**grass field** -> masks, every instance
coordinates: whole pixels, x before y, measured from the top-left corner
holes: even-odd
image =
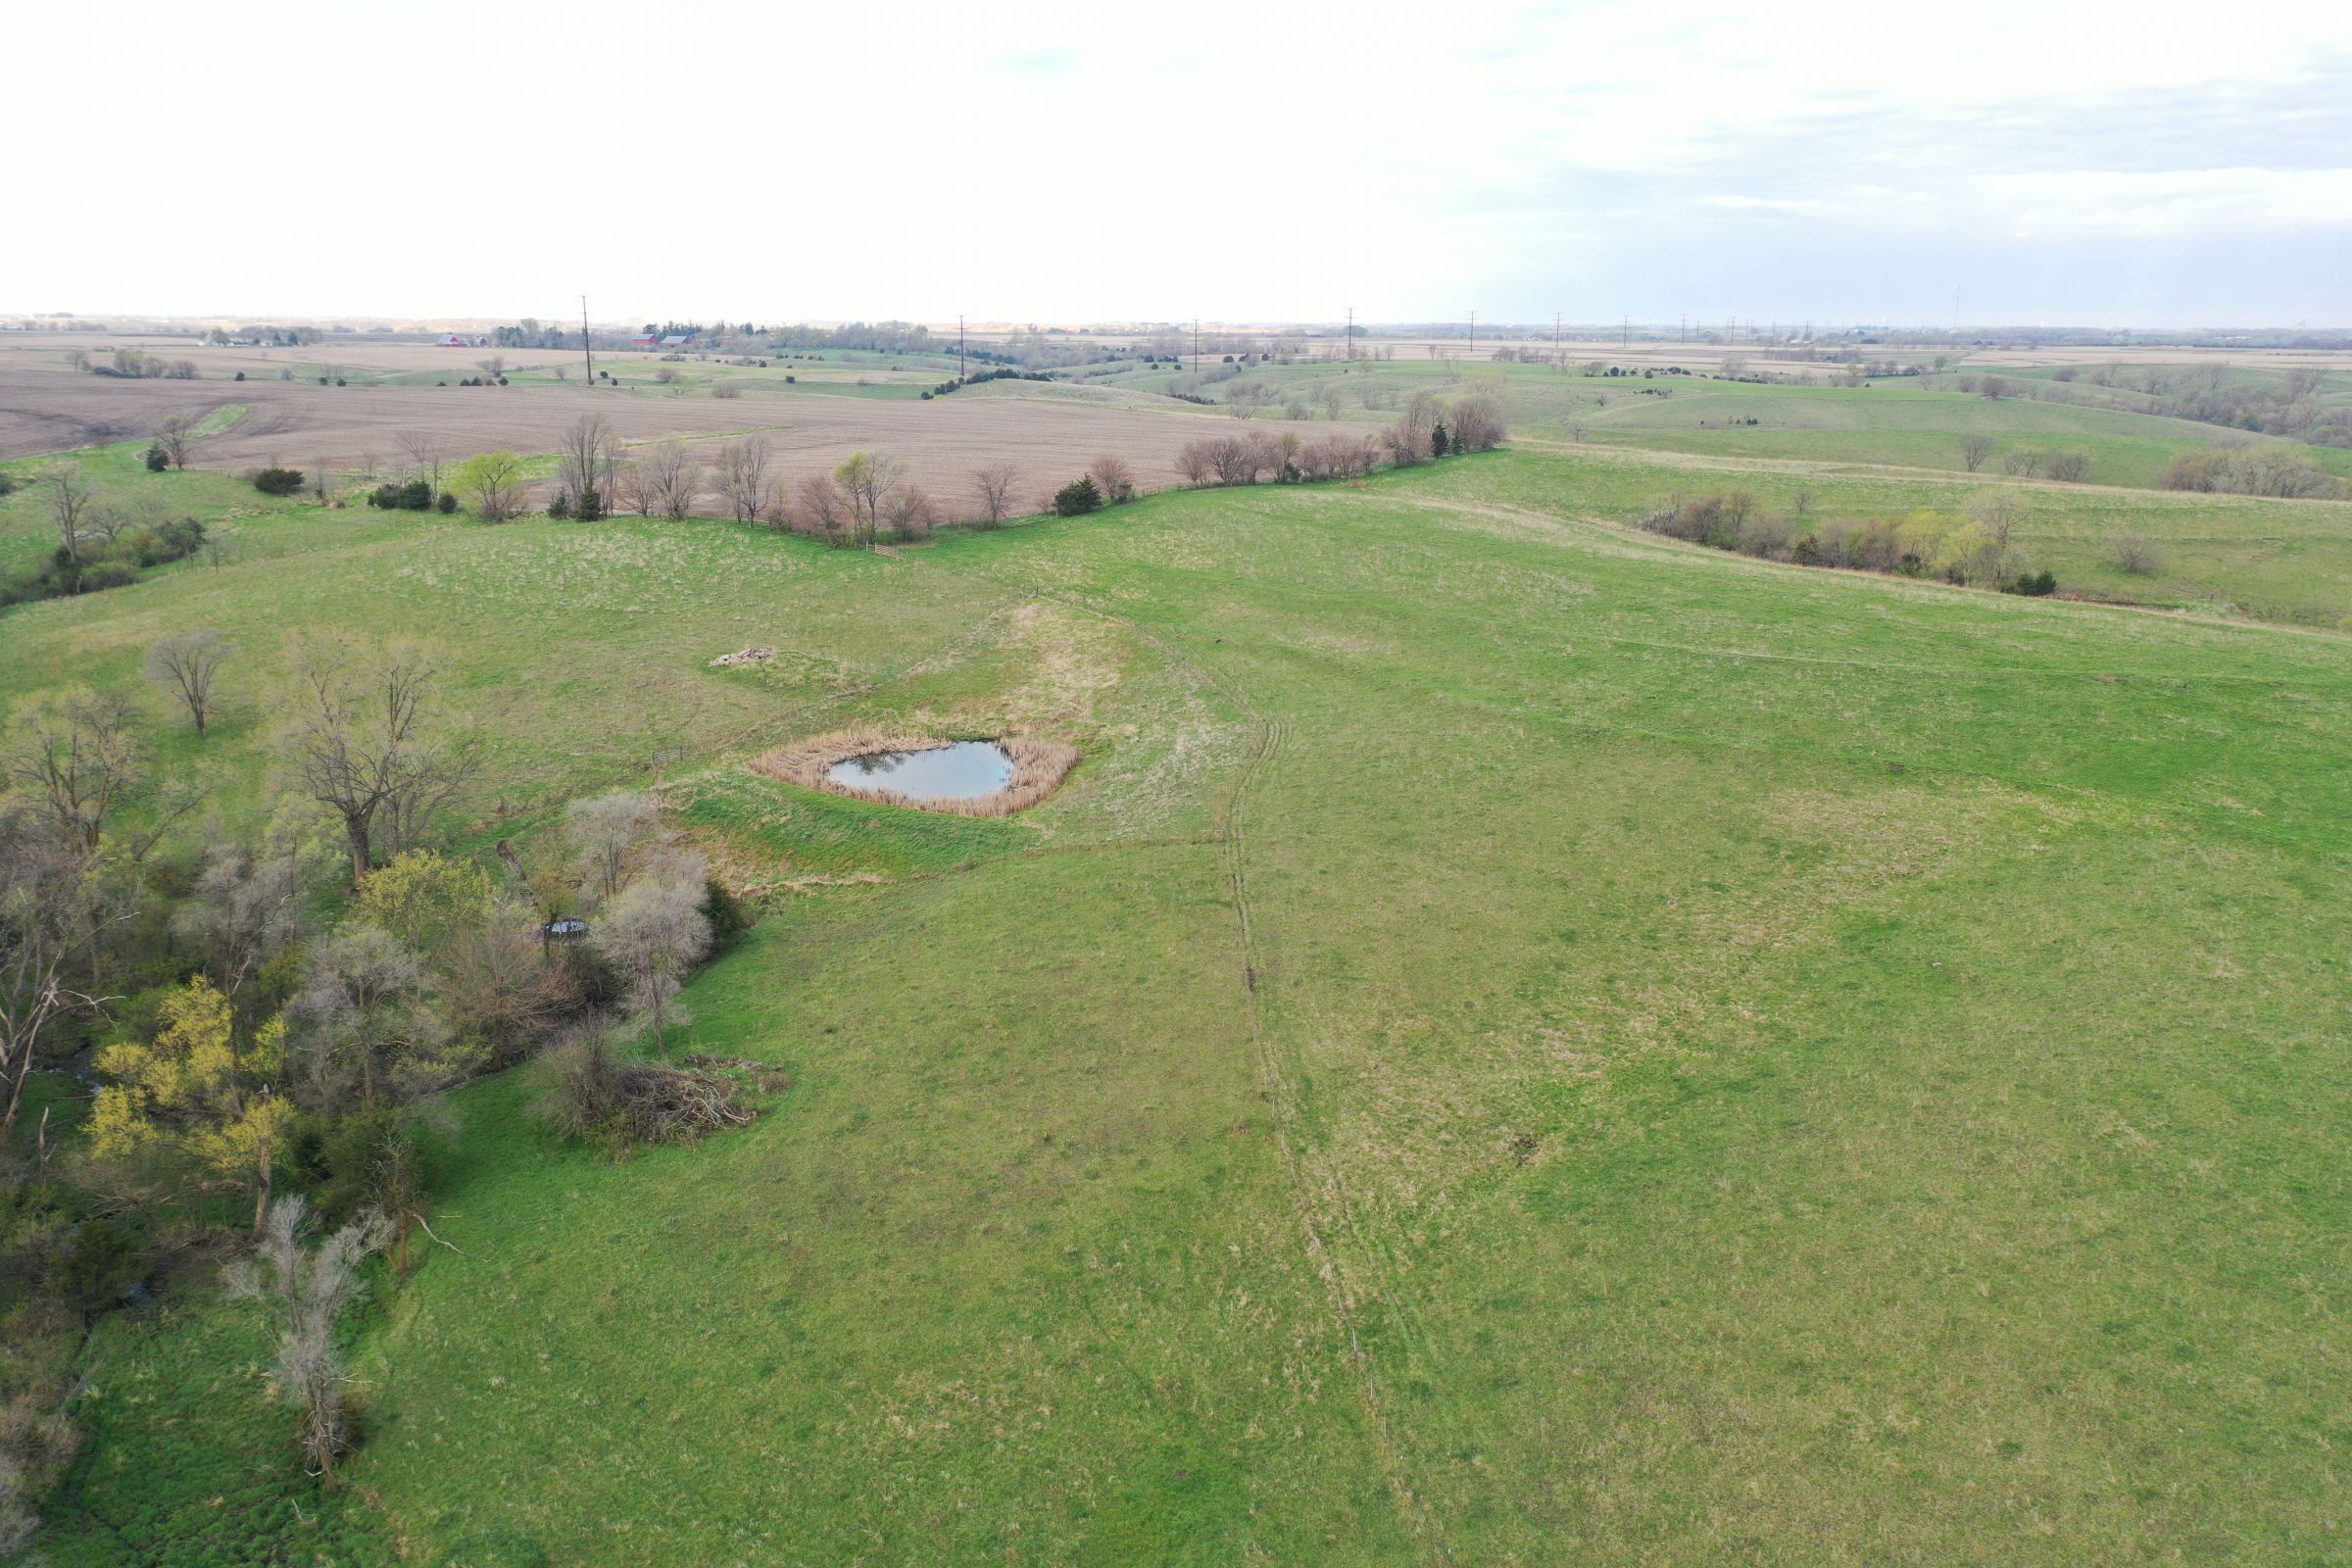
[[[1662,485],[1809,486],[1824,510],[1955,490],[1948,480],[1542,446],[1525,448],[1346,487],[1166,494],[1097,517],[956,535],[892,562],[719,524],[384,523],[313,510],[239,519],[251,557],[0,617],[0,687],[130,680],[140,649],[168,626],[218,624],[241,643],[245,704],[206,750],[222,779],[261,780],[261,698],[287,631],[325,623],[431,638],[495,748],[498,785],[462,833],[532,844],[572,796],[648,779],[735,877],[769,890],[766,918],[692,986],[697,1046],[778,1063],[794,1085],[753,1128],[616,1164],[555,1143],[527,1118],[528,1070],[465,1089],[434,1214],[449,1241],[361,1330],[368,1438],[340,1498],[315,1497],[259,1399],[251,1330],[193,1282],[150,1313],[102,1324],[52,1562],[1282,1562],[2326,1563],[2344,1551],[2346,1271],[2352,641],[1760,564],[1656,541],[1617,526]],[[796,791],[740,766],[777,741],[858,723],[1061,734],[1085,759],[1054,799],[1011,821],[935,818]],[[2202,595],[2303,611],[2341,589],[2344,509],[2034,486],[2034,539],[2069,574],[2118,517],[2171,533]],[[721,671],[709,659],[756,641],[778,659]]]

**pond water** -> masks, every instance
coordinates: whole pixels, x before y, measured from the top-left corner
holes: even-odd
[[[995,793],[1009,784],[1014,771],[1013,760],[999,744],[985,741],[969,741],[921,750],[869,753],[834,763],[827,776],[838,785],[890,789],[914,800],[969,800]]]

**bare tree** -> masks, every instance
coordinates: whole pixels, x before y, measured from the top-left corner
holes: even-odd
[[[308,1245],[312,1231],[305,1199],[296,1194],[270,1203],[254,1255],[231,1265],[224,1276],[231,1296],[263,1303],[276,1340],[275,1389],[279,1399],[298,1410],[297,1437],[313,1475],[333,1487],[335,1463],[353,1442],[343,1393],[349,1381],[336,1330],[342,1311],[364,1298],[367,1288],[358,1273],[362,1261],[384,1247],[390,1234],[384,1217],[372,1211],[338,1229],[316,1247]]]
[[[1966,471],[1973,472],[1979,471],[1991,455],[1995,446],[1994,438],[1987,434],[1976,433],[1963,436],[1959,443],[1959,453]]]
[[[583,415],[565,432],[559,450],[561,486],[571,499],[575,514],[595,515],[612,510],[618,503],[616,479],[620,462],[618,437],[603,415]],[[584,504],[592,494],[596,499],[593,507]]]
[[[49,816],[60,841],[86,855],[97,851],[111,819],[145,787],[149,774],[145,750],[130,703],[120,693],[69,687],[23,703],[11,715],[4,742],[0,742],[0,780],[14,785]]]
[[[698,865],[690,863],[667,868],[666,874],[645,876],[630,884],[608,906],[590,933],[589,944],[631,982],[631,1007],[651,1021],[658,1053],[666,1056],[666,1027],[673,1022],[692,1021],[675,1000],[686,976],[710,945],[710,927],[703,908],[706,895]]]
[[[566,823],[580,876],[579,891],[591,906],[615,897],[625,883],[632,854],[659,828],[659,816],[650,798],[636,792],[615,792],[571,804]]]
[[[303,1079],[304,1097],[314,1108],[335,1109],[357,1100],[371,1106],[386,1093],[413,1100],[466,1077],[473,1053],[454,1043],[446,1023],[433,1004],[429,978],[420,959],[389,932],[361,920],[351,920],[307,954],[304,983],[285,1007]]]
[[[77,589],[83,555],[92,527],[95,497],[77,466],[67,464],[50,467],[41,477],[48,490],[51,516],[70,566],[74,570]]]
[[[1097,458],[1087,470],[1106,505],[1120,505],[1134,500],[1137,488],[1134,473],[1130,465],[1121,457],[1106,454]]]
[[[1508,427],[1501,401],[1491,393],[1479,392],[1458,399],[1451,408],[1454,451],[1491,451],[1508,437]]]
[[[854,454],[835,468],[834,478],[847,503],[853,531],[869,549],[875,542],[891,500],[905,479],[906,466],[903,460],[890,456],[859,452]]]
[[[1179,451],[1176,466],[1190,485],[1199,486],[1206,484],[1214,471],[1213,440],[1196,439],[1186,443]]]
[[[737,522],[762,521],[771,518],[777,509],[779,480],[774,468],[770,444],[764,435],[754,435],[724,443],[718,457],[719,483]]]
[[[976,469],[972,476],[972,491],[981,511],[981,520],[991,526],[1000,524],[1010,513],[1021,476],[1019,468],[1010,463],[995,463]]]
[[[200,438],[198,431],[199,423],[197,416],[185,414],[175,414],[167,416],[158,423],[153,432],[155,443],[163,450],[172,468],[184,470],[191,455]]]
[[[293,856],[262,857],[235,841],[213,844],[190,896],[173,911],[173,932],[200,944],[206,952],[209,976],[222,994],[233,999],[246,979],[289,948],[300,934],[301,890],[298,860]]]
[[[850,513],[847,498],[831,475],[820,473],[806,476],[794,487],[793,523],[801,531],[838,546],[848,540]]]
[[[279,743],[304,794],[335,812],[344,829],[355,886],[376,865],[378,849],[408,843],[432,813],[454,803],[479,764],[470,740],[451,737],[433,710],[434,667],[422,650],[412,644],[376,645],[346,638],[307,641],[294,649],[296,682],[288,702],[294,715]]]
[[[199,739],[204,737],[215,707],[219,668],[234,647],[217,630],[204,628],[166,635],[150,648],[142,665],[147,678],[187,709]]]
[[[2110,543],[2111,560],[2118,570],[2134,575],[2147,574],[2157,570],[2162,563],[2161,553],[2154,541],[2139,533],[2128,532],[2117,536]]]
[[[637,466],[636,474],[641,494],[649,509],[672,520],[681,520],[690,514],[703,482],[702,465],[682,442],[672,439],[656,443]]]
[[[439,437],[428,431],[400,432],[398,438],[414,472],[427,478],[431,490],[437,498],[443,489],[442,478],[446,458],[446,451]]]
[[[92,1006],[98,1002],[73,985],[108,928],[129,917],[129,909],[111,907],[89,874],[90,856],[57,834],[55,821],[28,804],[0,797],[0,1077],[6,1078],[6,1109],[0,1112],[0,1152],[10,1147],[24,1093],[44,1030],[61,1015]]]

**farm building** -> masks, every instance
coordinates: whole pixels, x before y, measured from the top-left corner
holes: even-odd
[[[642,348],[653,348],[658,346],[661,341],[659,335],[647,333],[633,336],[630,341],[632,346]]]
[[[694,334],[672,334],[660,338],[660,346],[666,349],[682,348],[692,343],[694,339]]]
[[[436,340],[437,346],[454,347],[466,347],[470,346],[466,338],[460,334],[452,333],[444,333]]]

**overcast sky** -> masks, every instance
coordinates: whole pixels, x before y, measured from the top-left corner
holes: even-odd
[[[1186,0],[1181,4],[680,4],[222,2],[212,7],[19,5],[7,24],[0,310],[436,317],[564,315],[586,290],[597,318],[1121,319],[1704,319],[2352,325],[2352,2],[2192,7],[2054,0],[2016,3],[1282,4],[1282,0]]]

